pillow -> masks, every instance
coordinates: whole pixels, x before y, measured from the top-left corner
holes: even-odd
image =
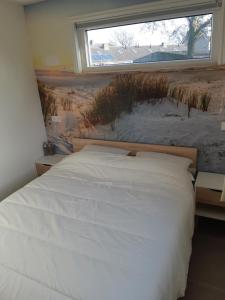
[[[162,161],[168,162],[173,164],[177,164],[178,165],[186,170],[188,169],[193,162],[191,159],[184,157],[174,155],[170,154],[155,152],[137,152],[136,156],[138,157],[149,158],[158,159]]]
[[[91,144],[92,145],[87,145],[82,148],[81,151],[88,152],[101,152],[114,154],[127,155],[130,151],[123,149],[115,147],[107,146],[103,146]]]

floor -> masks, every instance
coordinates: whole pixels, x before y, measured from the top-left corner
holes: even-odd
[[[221,221],[212,220],[205,218],[198,218],[193,243],[193,249],[188,278],[188,284],[186,294],[186,296],[179,300],[225,300],[225,222]]]

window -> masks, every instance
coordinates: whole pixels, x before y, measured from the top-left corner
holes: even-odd
[[[220,2],[217,0],[207,0],[203,7],[198,5],[203,5],[204,0],[191,1],[193,6],[189,7],[187,1],[169,0],[163,4],[168,6],[168,11],[166,16],[165,14],[166,8],[152,7],[153,3],[139,9],[140,5],[136,8],[119,10],[116,17],[117,10],[99,16],[96,14],[84,16],[82,21],[78,19],[75,23],[76,70],[84,71],[133,70],[145,68],[150,68],[161,65],[182,64],[219,62],[219,59],[215,58],[221,50],[220,39],[218,28],[221,26],[220,19]],[[173,3],[174,7],[170,6],[169,2]],[[155,3],[154,5],[163,5]],[[138,13],[134,13],[135,9]]]
[[[198,15],[172,19],[151,22],[139,23],[129,25],[104,28],[86,31],[88,42],[89,63],[90,67],[97,67],[114,65],[133,64],[144,64],[153,62],[195,59],[201,59],[210,58],[211,52],[212,15],[213,14],[206,14],[202,15]]]

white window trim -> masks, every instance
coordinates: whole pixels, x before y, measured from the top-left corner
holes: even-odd
[[[74,66],[75,72],[92,73],[101,73],[131,71],[164,69],[173,68],[198,67],[219,64],[223,63],[224,53],[223,46],[225,30],[223,26],[224,24],[224,0],[191,0],[187,1],[183,0],[162,0],[162,1],[145,4],[136,5],[89,14],[70,18],[70,20],[74,26],[75,43],[74,52]],[[121,19],[138,15],[137,21],[145,21],[146,17],[141,20],[141,15],[149,13],[152,16],[146,20],[153,21],[171,18],[182,17],[188,15],[213,13],[212,47],[211,48],[211,58],[203,59],[198,59],[154,62],[143,64],[134,64],[93,67],[89,67],[89,54],[86,31],[92,29],[99,28],[99,22],[104,22],[105,24],[100,26],[101,28],[113,25],[121,25],[125,23]],[[182,12],[164,14],[165,11],[173,11],[175,9]],[[135,18],[131,21],[135,23]]]

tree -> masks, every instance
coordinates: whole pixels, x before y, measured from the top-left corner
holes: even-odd
[[[187,18],[188,24],[188,29],[186,34],[184,37],[184,42],[188,43],[187,44],[187,56],[190,58],[192,58],[194,53],[194,47],[197,40],[203,37],[207,38],[208,28],[211,23],[211,18],[204,20],[203,16],[192,16],[194,17],[189,17]]]
[[[111,42],[114,43],[118,44],[125,49],[127,49],[129,47],[134,46],[135,42],[134,39],[134,35],[131,33],[127,31],[123,30],[117,31],[115,30],[113,34],[113,37]]]
[[[147,30],[151,32],[155,30],[159,30],[164,34],[166,33],[170,39],[175,40],[173,41],[179,44],[187,43],[187,56],[192,59],[194,55],[194,48],[196,41],[203,37],[207,38],[211,23],[212,19],[211,15],[207,16],[201,15],[203,16],[194,16],[186,17],[185,20],[186,21],[183,25],[179,26],[175,26],[175,29],[171,31],[168,29],[169,27],[167,23],[168,21],[160,21],[148,23],[144,25]],[[170,24],[171,27],[171,22]]]

